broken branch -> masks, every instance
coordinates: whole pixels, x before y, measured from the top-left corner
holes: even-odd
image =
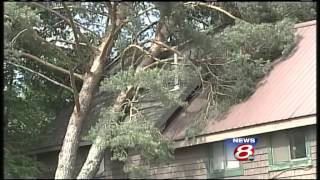
[[[22,57],[30,59],[35,61],[49,68],[57,71],[62,73],[66,75],[69,75],[69,71],[57,66],[43,60],[31,54],[23,52],[19,52],[19,53],[21,56]],[[83,79],[82,75],[76,73],[74,74],[77,79],[82,80],[83,80]]]
[[[70,76],[70,80],[71,86],[73,90],[74,98],[77,111],[78,115],[80,112],[80,106],[79,97],[78,90],[77,90],[74,76],[74,72],[72,68],[70,67],[69,66]]]
[[[184,5],[188,5],[195,6],[204,7],[216,10],[223,13],[224,14],[235,20],[240,20],[245,21],[241,19],[232,15],[232,14],[221,8],[217,6],[212,5],[204,3],[192,2],[186,2],[188,3],[184,3]]]
[[[150,24],[146,27],[140,31],[136,34],[134,39],[133,40],[134,43],[138,37],[139,36],[151,27],[153,27],[156,23],[157,25],[158,21],[156,21]]]
[[[7,61],[6,63],[13,65],[20,68],[24,69],[37,75],[55,84],[68,90],[72,92],[72,89],[69,87],[54,80],[42,74],[24,66],[16,64],[17,63],[9,62]]]
[[[70,25],[73,31],[75,39],[76,45],[76,51],[80,59],[81,57],[81,55],[79,49],[79,43],[80,45],[79,37],[85,41],[90,48],[91,48],[92,52],[95,52],[95,50],[90,44],[88,40],[75,25],[74,21],[73,20],[71,12],[68,7],[67,7],[65,3],[62,3],[64,8],[66,11],[68,16],[69,22]]]
[[[66,17],[62,15],[58,12],[52,9],[47,7],[40,3],[34,2],[31,3],[46,10],[55,14],[65,21],[70,25],[71,25],[71,21]],[[97,35],[96,33],[89,29],[83,26],[77,22],[74,22],[74,24],[82,28],[87,31],[89,31],[95,34],[96,35]]]

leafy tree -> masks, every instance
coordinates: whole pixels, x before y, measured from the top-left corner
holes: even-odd
[[[39,20],[35,12],[28,7],[19,3],[5,3],[4,41],[5,45],[4,77],[5,127],[4,125],[5,135],[5,147],[6,177],[18,178],[33,177],[39,173],[38,169],[39,165],[33,158],[26,156],[26,151],[34,145],[40,142],[42,137],[41,133],[46,130],[47,126],[55,117],[55,113],[61,110],[61,104],[69,104],[71,93],[67,92],[48,81],[40,77],[26,69],[20,68],[20,64],[52,77],[58,78],[51,72],[41,68],[27,61],[21,61],[17,56],[17,52],[11,51],[16,47],[28,47],[30,51],[39,53],[39,45],[32,40],[32,33],[28,33],[33,27],[39,25]],[[33,49],[38,49],[37,51]]]
[[[254,3],[238,3],[239,11],[242,18],[247,20],[253,23],[262,23],[264,22],[273,23],[282,19],[287,18],[293,19],[297,22],[302,22],[312,20],[314,20],[316,13],[316,3],[290,2],[256,2]]]

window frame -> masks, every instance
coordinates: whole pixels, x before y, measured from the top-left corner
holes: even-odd
[[[208,151],[209,157],[209,169],[208,178],[218,178],[229,177],[240,176],[244,175],[244,171],[241,163],[239,160],[239,167],[237,168],[226,168],[226,156],[225,157],[226,151],[225,143],[223,140],[222,142],[224,157],[224,161],[225,165],[224,166],[225,168],[220,170],[214,170],[213,168],[214,154],[213,152],[214,144],[219,143],[217,142],[215,142],[209,145]],[[222,141],[218,141],[220,142]]]
[[[288,161],[278,163],[274,163],[273,149],[272,144],[272,133],[276,133],[277,132],[272,132],[269,136],[268,156],[269,166],[269,171],[275,171],[289,169],[293,169],[301,167],[308,166],[312,165],[311,155],[311,151],[310,138],[308,134],[307,128],[296,128],[292,129],[288,129],[280,131],[281,132],[285,133],[286,137],[289,142],[288,147],[288,151],[290,160]],[[304,131],[305,141],[306,157],[302,158],[295,159],[291,159],[291,148],[290,150],[291,143],[290,138],[290,134],[299,130]]]

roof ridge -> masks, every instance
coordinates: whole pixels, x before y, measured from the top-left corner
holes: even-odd
[[[316,20],[310,20],[312,21],[308,21],[295,24],[294,27],[295,29],[302,28],[307,26],[311,26],[316,25]]]

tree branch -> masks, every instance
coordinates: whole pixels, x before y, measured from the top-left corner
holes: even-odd
[[[88,178],[93,178],[99,164],[101,160],[103,153],[107,147],[105,143],[101,145],[102,140],[103,142],[103,137],[101,133],[102,129],[100,129],[96,138],[91,147],[89,151],[88,156],[77,177],[77,179]],[[100,47],[102,48],[101,54],[105,54],[105,45],[109,43],[110,39],[112,39],[113,32],[118,32],[114,29],[121,29],[119,28],[115,28],[118,23],[117,22],[121,23],[122,19],[117,18],[115,10],[115,3],[111,8],[111,4],[107,2],[108,8],[109,8],[109,12],[112,12],[111,21],[111,32],[106,39],[105,39]],[[121,91],[121,92],[117,97],[115,102],[112,108],[115,112],[123,110],[123,103],[127,98],[131,99],[134,91],[134,86],[130,86],[125,90]],[[157,56],[160,51],[160,46],[154,43],[149,50],[148,54],[152,57],[144,56],[143,64],[141,62],[141,68],[153,62],[154,61],[153,56]],[[162,22],[158,28],[155,39],[160,41],[166,38],[167,33],[166,28]],[[145,52],[141,46],[135,45],[131,46],[136,48]],[[139,73],[141,69],[137,68],[135,73]],[[97,61],[102,60],[102,56],[99,57],[99,59],[94,59]],[[107,52],[112,51],[109,46]],[[95,65],[94,63],[93,69]],[[119,121],[119,119],[116,120]]]
[[[53,80],[50,78],[38,72],[32,70],[28,68],[21,65],[19,65],[15,63],[7,61],[6,63],[13,65],[20,68],[24,69],[37,75],[55,84],[68,90],[72,92],[73,90],[69,87],[54,80]]]
[[[123,56],[125,55],[126,51],[127,51],[131,48],[135,48],[139,50],[144,53],[144,54],[148,56],[156,61],[160,61],[161,60],[153,56],[152,55],[151,53],[143,49],[144,48],[140,46],[135,44],[132,44],[128,46],[123,52],[121,58],[121,63],[123,66]]]
[[[46,10],[55,14],[65,21],[70,25],[71,25],[70,22],[70,20],[64,16],[62,15],[58,12],[50,8],[49,8],[42,4],[37,2],[33,2],[31,3]]]
[[[76,44],[75,43],[76,49],[76,51],[80,59],[81,57],[81,55],[79,49],[79,45],[80,43],[78,37],[79,36],[81,35],[78,33],[82,33],[77,31],[79,30],[75,27],[73,20],[72,15],[70,11],[64,2],[62,2],[62,4],[69,17],[70,24],[73,31],[74,36]]]
[[[144,11],[143,13],[145,13],[150,24],[152,22],[149,16],[148,11]],[[146,5],[143,3],[142,3],[144,8],[146,8]],[[154,6],[152,9],[155,8]],[[156,30],[154,29],[153,29],[154,31]],[[147,9],[148,9],[148,8],[147,7]]]
[[[70,76],[70,83],[73,90],[74,97],[75,103],[77,110],[78,115],[80,112],[80,108],[79,95],[76,85],[74,76],[74,72],[72,68],[70,67],[69,66]]]
[[[93,99],[93,95],[95,91],[98,86],[100,81],[103,76],[103,70],[107,63],[106,62],[110,57],[112,50],[120,32],[121,28],[124,24],[123,19],[118,19],[118,15],[116,11],[116,3],[112,2],[112,15],[110,32],[103,38],[101,43],[99,46],[100,51],[95,54],[89,71],[84,74],[84,80],[79,95],[80,107],[81,105],[80,113],[77,113],[76,105],[74,108],[70,118],[63,142],[63,144],[59,154],[58,163],[55,174],[55,179],[69,179],[75,176],[79,179],[84,178],[93,178],[97,169],[99,161],[94,161],[96,157],[100,160],[105,149],[101,149],[101,146],[94,143],[91,147],[85,162],[78,174],[74,174],[74,170],[78,153],[79,141],[81,137],[81,131],[84,119],[89,112],[91,103]],[[100,147],[100,151],[96,153],[95,149],[96,145]]]
[[[18,33],[17,34],[11,41],[12,46],[16,41],[17,38],[24,32],[28,30],[29,29],[24,29]]]
[[[198,18],[191,16],[187,15],[187,17],[191,18],[207,26],[208,28],[209,24]]]
[[[67,54],[61,49],[62,48],[58,46],[54,44],[53,44],[50,42],[49,42],[45,39],[39,36],[35,30],[33,34],[35,36],[33,37],[37,40],[38,39],[43,42],[46,43],[46,44],[54,49],[55,49],[60,52],[61,56],[62,55],[64,59],[69,60],[67,61],[71,62],[71,60]]]
[[[57,66],[43,60],[31,54],[23,52],[19,52],[19,53],[21,56],[22,57],[30,59],[35,61],[53,70],[55,70],[66,75],[69,75],[69,71]],[[83,79],[82,75],[75,73],[75,77],[80,80],[84,80]]]
[[[70,9],[68,8],[64,2],[62,2],[63,7],[64,7],[67,12],[67,14],[69,17],[70,25],[72,29],[76,43],[76,47],[79,47],[80,42],[78,38],[79,38],[79,37],[85,41],[91,50],[93,52],[97,51],[96,50],[90,43],[87,38],[83,35],[78,27],[76,27],[74,22],[72,16]],[[81,56],[80,51],[78,50],[79,59]]]
[[[85,6],[85,7],[70,6],[67,6],[68,8],[79,9],[85,10],[91,13],[96,14],[102,16],[108,16],[108,14],[106,14],[96,11],[92,10]],[[60,10],[65,8],[63,7],[56,7],[52,8],[52,10]]]
[[[41,4],[36,2],[32,2],[31,4],[35,5],[44,9],[55,14],[65,21],[71,26],[71,21],[66,17],[62,15],[58,12]],[[89,29],[83,26],[77,22],[74,22],[74,24],[84,29],[85,30],[89,31],[95,34],[96,35],[97,35],[96,33]]]
[[[101,53],[99,57],[101,62],[102,61],[103,61],[105,56],[107,53],[107,52],[111,50],[110,43],[112,43],[114,38],[115,34],[118,34],[121,29],[126,22],[119,20],[119,18],[117,18],[116,5],[115,3],[113,6],[107,2],[108,8],[109,6],[109,10],[111,13],[111,19],[110,17],[111,23],[111,28],[110,32],[106,38],[105,37],[99,48]]]
[[[140,31],[136,34],[134,39],[133,40],[134,43],[138,37],[139,36],[151,27],[153,27],[156,23],[157,25],[158,21],[156,21],[150,24],[146,27]]]
[[[185,41],[187,42],[182,43],[179,45],[171,47],[168,45],[160,41],[154,40],[152,42],[161,46],[162,46],[171,51],[178,54],[180,56],[184,56],[177,50],[180,49],[182,46],[182,48],[187,45],[187,44],[191,42],[191,40]],[[143,68],[144,70],[155,66],[162,63],[167,63],[169,61],[173,60],[173,58],[167,58],[169,59],[165,59],[158,61],[154,62],[148,65]],[[184,59],[182,58],[177,58],[180,59]]]
[[[155,41],[151,41],[159,45],[164,47],[169,50],[176,53],[180,56],[182,56],[182,55],[177,49],[176,51],[177,46],[175,47],[171,47],[168,45],[160,41],[154,40]]]
[[[69,44],[74,44],[74,45],[77,43],[65,40],[54,39],[49,42],[61,42]],[[83,46],[87,46],[87,47],[89,46],[93,47],[95,51],[98,51],[99,50],[98,47],[97,47],[90,45],[89,45],[85,43],[79,43],[79,45]]]
[[[174,60],[174,58],[168,58],[166,59],[162,59],[159,61],[157,61],[144,67],[143,66],[143,70],[145,70],[149,68],[151,68],[157,65],[166,63],[169,64],[174,64],[176,63],[171,63],[169,62]],[[179,57],[178,60],[183,60],[183,58]],[[188,64],[178,64],[181,65],[190,65]]]
[[[135,18],[140,16],[144,14],[145,13],[146,13],[151,10],[155,9],[155,7],[150,7],[146,9],[139,13],[135,16],[133,17]]]
[[[195,6],[204,7],[216,10],[223,13],[231,18],[235,20],[240,20],[245,21],[241,19],[232,15],[232,14],[221,8],[217,6],[212,5],[204,3],[194,2],[186,2],[188,3],[184,3],[184,5],[188,5]]]
[[[78,38],[81,37],[81,39],[82,39],[86,42],[89,47],[90,49],[91,47],[92,52],[95,52],[95,50],[91,45],[88,40],[75,25],[71,12],[64,2],[62,2],[63,6],[67,13],[68,17],[69,23],[73,31],[75,39],[76,45],[76,51],[80,59],[82,57],[81,54],[81,52],[79,50],[79,46],[80,42]]]

